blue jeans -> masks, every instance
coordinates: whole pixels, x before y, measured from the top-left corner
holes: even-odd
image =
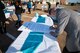
[[[21,22],[21,14],[16,14],[19,22],[20,20]]]

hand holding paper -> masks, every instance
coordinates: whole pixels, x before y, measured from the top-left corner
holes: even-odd
[[[56,29],[52,26],[51,25],[49,29],[51,30],[53,30]]]

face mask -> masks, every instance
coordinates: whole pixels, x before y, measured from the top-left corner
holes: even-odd
[[[52,20],[56,20],[56,16],[52,16],[52,18],[51,16]]]

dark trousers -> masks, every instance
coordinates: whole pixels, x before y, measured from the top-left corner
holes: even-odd
[[[69,52],[65,46],[62,52],[63,53],[80,53],[80,52]]]
[[[22,25],[21,22],[22,21],[16,21],[16,25],[15,23],[16,27],[20,27]]]
[[[21,14],[16,14],[16,15],[18,19],[19,20],[17,20],[15,25],[19,27],[21,26]]]
[[[6,33],[6,25],[5,21],[0,21],[0,32],[2,33]]]
[[[28,8],[28,11],[31,15],[31,8]]]

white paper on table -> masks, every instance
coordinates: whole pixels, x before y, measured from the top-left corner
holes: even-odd
[[[23,24],[18,30],[19,31],[24,31],[25,29],[29,29],[27,27],[30,23],[31,22],[27,22]]]
[[[40,32],[49,33],[50,32],[50,28],[49,30],[50,26],[37,23],[30,23],[30,24],[27,28],[33,31]],[[56,31],[54,30],[53,30],[54,32]]]
[[[27,28],[31,30],[32,31],[41,32],[48,33],[52,30],[49,29],[50,26],[46,25],[33,22],[26,22],[24,26],[24,24],[18,29],[19,31],[27,29]],[[53,30],[54,32],[56,31],[54,30]]]
[[[54,28],[54,24],[51,18],[46,15],[42,15],[40,16],[45,17],[45,23],[37,23],[39,24],[48,25],[49,26],[53,26]],[[28,26],[29,22],[26,22],[26,25],[25,27],[24,24],[18,29],[18,31],[22,31],[26,29],[27,27],[26,26]],[[38,22],[36,22],[38,18],[39,17],[32,17],[34,18],[30,21],[36,23]],[[34,23],[33,25],[35,26]],[[30,27],[30,26],[29,25],[29,27]],[[40,28],[40,27],[39,26],[39,28]]]
[[[22,25],[18,30],[18,31],[22,31],[26,29],[26,27]]]

